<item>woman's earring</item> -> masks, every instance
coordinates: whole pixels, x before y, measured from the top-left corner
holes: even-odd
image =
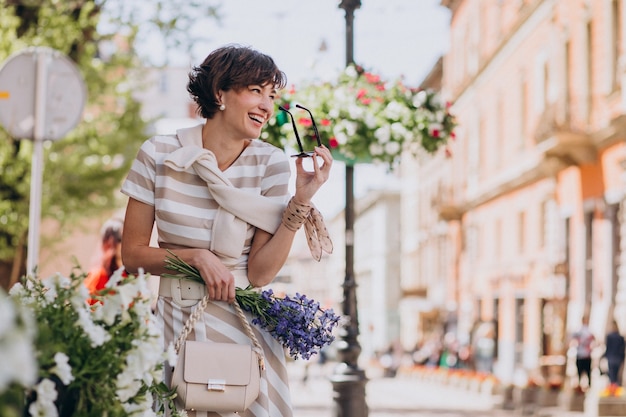
[[[220,111],[224,111],[226,108],[225,104],[221,103],[223,104],[220,104],[219,109]]]

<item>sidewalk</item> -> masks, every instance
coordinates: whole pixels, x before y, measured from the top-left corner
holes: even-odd
[[[490,395],[482,395],[461,390],[421,382],[406,376],[400,376],[393,378],[383,378],[374,370],[366,370],[369,379],[366,384],[366,402],[370,417],[427,416],[451,417],[456,416],[469,416],[480,417],[495,415],[491,411],[497,398]],[[292,398],[296,417],[332,417],[336,416],[333,386],[329,379],[333,372],[334,363],[320,368],[318,364],[311,365],[308,371],[308,377],[304,381],[305,369],[303,365],[296,363],[290,364]],[[503,415],[511,415],[509,411]]]
[[[508,417],[519,416],[542,417],[596,417],[598,413],[571,412],[561,406],[521,410],[519,409],[509,410],[502,408],[502,395],[472,391],[462,388],[449,386],[441,383],[425,381],[410,375],[400,374],[394,378],[383,378],[378,370],[367,369],[366,374],[369,379],[366,384],[366,401],[369,417],[488,417]],[[334,364],[327,364],[322,367],[317,364],[311,364],[307,372],[304,362],[289,363],[291,389],[295,417],[336,417],[335,402],[333,398],[335,394],[330,379],[334,370]],[[595,408],[592,403],[587,409],[597,410],[597,401]]]

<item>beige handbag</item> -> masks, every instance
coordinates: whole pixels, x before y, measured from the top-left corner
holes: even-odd
[[[178,360],[173,372],[171,386],[176,388],[177,395],[174,401],[177,407],[187,410],[222,412],[244,412],[259,396],[261,372],[264,368],[264,360],[261,347],[236,300],[234,306],[244,328],[255,346],[201,341],[186,341],[187,336],[193,329],[194,324],[204,311],[210,300],[205,296],[189,318],[175,344]]]

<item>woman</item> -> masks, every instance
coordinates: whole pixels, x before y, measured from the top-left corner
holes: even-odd
[[[153,275],[169,273],[164,264],[169,249],[200,272],[207,287],[197,288],[192,282],[161,278],[157,312],[163,321],[166,347],[177,337],[198,300],[207,292],[211,302],[188,339],[251,343],[238,322],[231,304],[235,298],[235,287],[261,287],[270,284],[286,260],[298,227],[319,214],[311,204],[311,199],[329,176],[333,158],[326,147],[316,147],[311,170],[306,170],[300,157],[296,161],[295,194],[290,200],[288,190],[290,171],[288,159],[280,149],[256,139],[274,111],[277,91],[286,85],[286,78],[271,58],[248,47],[231,45],[217,49],[209,54],[201,65],[192,69],[187,88],[205,122],[193,128],[178,130],[176,135],[152,137],[143,144],[121,191],[129,196],[126,214],[122,251],[124,265],[130,273],[142,268]],[[243,416],[292,416],[283,348],[268,333],[254,327],[264,350],[266,370],[259,397]],[[156,220],[159,248],[149,247],[152,228]],[[189,415],[208,415],[198,411]]]
[[[121,219],[113,218],[106,221],[103,225],[100,232],[101,240],[101,246],[99,249],[99,260],[96,266],[90,270],[84,282],[90,293],[94,294],[103,289],[104,289],[109,279],[118,269],[122,267],[121,248],[123,225]]]

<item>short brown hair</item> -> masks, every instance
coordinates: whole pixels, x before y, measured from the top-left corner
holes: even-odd
[[[217,111],[219,106],[216,100],[217,92],[221,90],[241,89],[249,85],[259,85],[272,84],[278,90],[285,88],[287,81],[286,75],[277,66],[271,57],[246,46],[234,45],[227,45],[211,52],[199,66],[195,66],[189,74],[187,89],[191,96],[198,106],[198,113],[203,117],[209,119],[213,117]]]

